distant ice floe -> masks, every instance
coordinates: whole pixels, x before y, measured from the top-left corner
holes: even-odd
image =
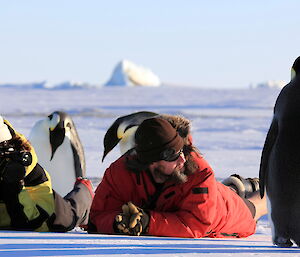
[[[20,88],[37,89],[46,88],[47,82],[45,81],[39,81],[37,82],[21,83],[6,83],[0,84],[0,87],[5,88]]]
[[[286,81],[279,81],[269,80],[269,81],[258,83],[255,85],[252,84],[251,83],[250,88],[269,88],[280,89],[284,87],[287,83]]]
[[[123,60],[118,63],[114,69],[111,77],[108,82],[105,83],[105,86],[161,86],[161,82],[158,76],[153,73],[150,69],[140,66],[137,65],[127,60]]]
[[[98,87],[98,86],[83,82],[66,81],[56,84],[50,84],[49,82],[45,81],[39,81],[41,82],[17,83],[10,83],[0,84],[0,88],[9,88],[36,89],[52,89],[56,90],[67,89],[79,89],[90,88],[94,88]]]
[[[52,86],[48,86],[47,88],[56,89],[74,89],[93,88],[97,87],[97,86],[84,82],[65,81],[64,82],[57,84],[56,84]]]

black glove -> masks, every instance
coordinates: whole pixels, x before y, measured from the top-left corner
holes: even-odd
[[[24,185],[24,179],[26,172],[25,166],[30,165],[32,161],[31,154],[29,153],[23,154],[25,153],[17,153],[19,154],[14,153],[13,155],[9,155],[5,158],[1,158],[0,171],[0,199],[10,201],[9,199],[11,195],[15,195],[19,194],[22,189]]]
[[[30,165],[32,162],[32,156],[30,152],[3,152],[6,154],[1,158],[0,173],[0,178],[6,183],[14,183],[24,179],[26,171],[25,167]]]
[[[117,229],[118,229],[120,233],[121,233],[138,236],[142,234],[142,233],[146,233],[148,227],[149,221],[149,215],[142,209],[136,206],[131,202],[127,202],[129,203],[123,205],[122,208],[122,213],[116,216],[115,220]]]
[[[12,197],[16,196],[20,193],[23,188],[24,184],[24,180],[20,180],[12,183],[5,183],[4,181],[0,182],[0,199],[4,200],[5,202],[9,203],[9,202],[11,198]]]
[[[17,162],[13,161],[9,161],[3,170],[1,176],[4,183],[10,184],[18,182],[24,179],[26,171],[25,166]]]
[[[24,166],[14,162],[9,162],[6,166],[2,174],[0,185],[0,199],[2,199],[6,204],[10,204],[12,200],[16,198],[16,197],[21,191],[23,189],[24,183],[25,170]]]

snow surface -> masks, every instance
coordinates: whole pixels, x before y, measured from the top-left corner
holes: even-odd
[[[32,89],[23,87],[17,88],[6,87],[0,88],[0,113],[13,124],[17,130],[27,136],[35,122],[56,110],[63,110],[72,115],[85,150],[87,165],[87,173],[97,185],[107,166],[119,156],[119,151],[117,147],[108,155],[102,164],[101,160],[103,151],[103,137],[107,129],[117,117],[134,112],[144,110],[172,114],[180,114],[192,120],[192,131],[194,142],[214,169],[217,178],[222,179],[233,173],[237,173],[245,177],[258,177],[261,150],[272,118],[274,104],[280,89],[248,89],[226,90],[210,90],[197,88],[171,87],[162,86],[157,88],[143,87],[111,87],[64,90]],[[74,231],[62,234],[52,233],[18,232],[4,231],[0,232],[0,256],[104,256],[113,254],[131,256],[135,255],[144,256],[250,256],[280,256],[288,254],[292,256],[300,256],[299,248],[284,249],[272,246],[271,237],[271,232],[266,215],[258,223],[256,234],[245,239],[194,239],[97,235],[89,235],[82,231]]]

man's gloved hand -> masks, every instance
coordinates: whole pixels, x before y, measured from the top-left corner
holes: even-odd
[[[26,168],[24,164],[26,164],[24,162],[13,160],[15,159],[5,158],[7,159],[2,159],[2,161],[0,167],[0,199],[4,200],[8,199],[12,196],[10,195],[15,195],[19,194],[22,189],[24,185],[24,179],[26,172]]]
[[[15,183],[23,179],[24,179],[26,171],[25,167],[21,164],[18,162],[14,161],[10,160],[12,161],[9,161],[3,170],[1,176],[3,181],[8,184]]]
[[[13,197],[19,194],[23,188],[24,184],[24,180],[20,180],[12,183],[7,183],[3,181],[0,182],[0,199],[3,200],[8,203],[12,197]]]
[[[5,202],[9,202],[11,197],[14,195],[18,195],[21,191],[24,185],[25,169],[25,167],[19,163],[14,161],[9,161],[2,171],[1,177],[0,188],[0,199],[4,200]]]
[[[116,225],[119,231],[126,234],[138,236],[142,233],[145,233],[148,227],[149,221],[149,215],[142,209],[136,206],[131,202],[127,202],[129,203],[123,205],[122,208],[122,213],[116,216],[115,221],[116,221]]]
[[[1,158],[0,163],[1,161],[0,168],[0,179],[6,183],[14,183],[24,179],[26,172],[26,167],[30,165],[32,162],[32,156],[30,152],[9,152],[7,151],[5,156]]]

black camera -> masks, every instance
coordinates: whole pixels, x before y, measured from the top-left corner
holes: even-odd
[[[0,147],[0,159],[9,159],[17,162],[24,166],[29,166],[32,162],[32,156],[30,152],[22,151],[18,151],[12,146],[8,144],[1,144]]]

